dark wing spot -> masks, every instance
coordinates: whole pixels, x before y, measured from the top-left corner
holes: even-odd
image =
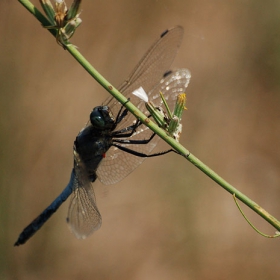
[[[163,78],[164,78],[171,74],[172,72],[173,71],[169,70],[167,71],[163,74]]]
[[[161,38],[165,36],[169,31],[170,30],[165,30],[160,36]]]

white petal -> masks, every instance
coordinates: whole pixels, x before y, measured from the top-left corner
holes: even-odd
[[[145,102],[148,102],[148,97],[145,91],[142,87],[141,87],[137,89],[132,92],[132,94],[133,94],[141,99]]]

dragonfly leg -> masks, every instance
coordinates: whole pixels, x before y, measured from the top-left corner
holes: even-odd
[[[126,139],[125,140],[119,139],[114,139],[114,142],[118,143],[127,144],[146,144],[150,142],[154,137],[157,134],[153,133],[150,137],[149,139],[136,140],[132,140]]]
[[[118,138],[123,138],[132,136],[135,131],[136,133],[136,129],[142,125],[143,125],[141,121],[137,119],[135,123],[135,124],[132,125],[117,131],[114,131],[112,134],[113,137]],[[126,132],[130,131],[131,131],[130,133],[126,134],[122,134],[122,133]],[[153,115],[149,115],[149,116],[146,117],[148,118],[153,117],[151,116]]]
[[[128,113],[128,109],[125,108],[124,105],[125,104],[129,102],[130,100],[130,98],[128,98],[128,99],[121,107],[117,115],[116,120],[116,125],[120,123],[127,114]]]
[[[113,144],[113,146],[118,148],[119,149],[123,151],[139,157],[151,157],[160,156],[166,154],[170,152],[173,152],[178,153],[178,152],[172,149],[169,150],[156,153],[147,155],[148,154],[141,153],[127,148],[122,146],[116,145],[118,144]]]
[[[132,125],[117,131],[114,131],[112,134],[112,136],[118,138],[122,138],[129,137],[133,135],[134,132],[135,134],[136,129],[142,124],[138,119],[135,124]],[[125,132],[130,132],[125,134],[124,134]]]

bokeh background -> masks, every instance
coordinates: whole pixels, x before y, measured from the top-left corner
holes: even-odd
[[[37,20],[16,1],[2,0],[0,4],[0,120],[1,150],[0,164],[0,279],[154,279],[276,279],[280,277],[279,262],[280,240],[263,238],[251,229],[236,208],[232,196],[184,159],[174,154],[146,160],[141,166],[120,183],[107,187],[96,181],[95,186],[97,202],[103,218],[103,224],[100,230],[86,240],[76,240],[67,227],[65,220],[68,206],[67,201],[38,233],[22,247],[12,247],[19,233],[34,218],[58,195],[68,182],[73,161],[72,150],[74,138],[87,121],[91,109],[102,102],[109,95],[76,62],[69,54],[56,44],[55,39],[41,27]],[[274,216],[280,218],[280,18],[280,1],[144,0],[105,0],[84,0],[82,7],[82,23],[72,40],[87,59],[116,87],[125,79],[141,57],[162,31],[175,25],[182,25],[185,30],[184,40],[173,66],[190,68],[192,78],[187,93],[187,110],[184,115],[181,143],[194,154],[242,192],[257,202]],[[270,235],[276,230],[242,204],[245,213],[258,228]],[[39,8],[39,0],[33,3]]]

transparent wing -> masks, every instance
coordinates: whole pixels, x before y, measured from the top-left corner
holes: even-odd
[[[165,72],[170,69],[171,64],[174,60],[180,46],[183,36],[183,29],[181,26],[177,26],[162,33],[160,37],[150,48],[145,54],[132,72],[127,80],[119,87],[119,91],[129,99],[136,106],[137,106],[143,103],[131,93],[141,86],[149,94],[162,78]],[[121,106],[119,102],[114,98],[110,97],[103,103],[109,106],[114,116],[116,116]],[[117,130],[131,125],[135,117],[129,113],[125,119],[120,123],[116,129]]]
[[[121,180],[134,170],[137,166],[141,164],[145,158],[136,156],[122,151],[115,147],[111,147],[106,154],[106,156],[102,161],[97,171],[98,177],[103,184],[113,184]],[[148,93],[149,98],[156,106],[163,107],[162,100],[159,93],[161,91],[164,95],[170,109],[173,110],[178,94],[185,93],[191,77],[189,70],[185,69],[180,69],[172,72],[160,81],[160,82],[153,90]],[[160,139],[157,135],[147,144],[118,144],[135,151],[146,154],[150,154],[157,144]],[[128,140],[138,140],[149,139],[153,132],[148,127],[141,125],[137,130]],[[148,116],[148,112],[146,109],[145,104],[142,100],[137,107]],[[133,124],[131,123],[125,125],[127,126]]]
[[[132,72],[128,79],[118,88],[136,107],[143,109],[145,104],[131,93],[141,85],[147,93],[150,95],[155,87],[162,78],[164,74],[170,67],[179,49],[183,36],[183,29],[181,26],[177,26],[162,33],[159,39],[153,44],[140,61]],[[105,184],[112,184],[117,182],[124,178],[138,166],[143,160],[143,158],[132,156],[114,147],[111,147],[106,155],[97,171],[97,174],[100,180]],[[103,103],[109,106],[114,116],[116,117],[122,105],[114,98],[109,98]],[[128,126],[132,125],[136,118],[129,112],[125,119],[117,126],[116,130],[119,130]],[[141,126],[131,139],[145,139],[151,135],[144,126]],[[145,148],[135,147],[135,148],[147,153],[155,147],[156,143],[150,143]]]
[[[86,173],[86,170],[78,154],[74,150],[74,169],[75,175],[73,179],[73,193],[72,193],[69,207],[67,221],[69,225],[70,229],[75,235],[78,239],[84,239],[95,231],[99,229],[102,223],[102,219],[96,204],[94,191],[91,182],[90,182]]]

